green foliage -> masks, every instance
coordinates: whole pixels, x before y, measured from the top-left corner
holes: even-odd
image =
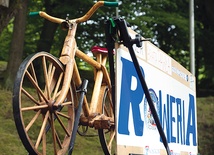
[[[161,0],[163,1],[152,0],[148,1],[148,0],[143,1],[139,0],[125,0],[120,2],[121,4],[119,7],[119,15],[127,19],[134,29],[142,34],[145,38],[152,38],[153,42],[158,46],[164,51],[177,60],[186,67],[189,66],[188,39],[188,1],[177,1]],[[104,20],[109,17],[115,16],[115,9],[103,7],[102,9],[99,9],[97,13],[92,17],[90,21],[80,24],[78,28],[77,35],[77,39],[78,47],[87,53],[89,52],[91,47],[97,44],[101,46],[105,46],[104,43],[105,40],[104,35]],[[92,5],[94,1],[81,1],[81,3],[77,0],[72,1],[68,0],[58,1],[59,0],[44,1],[34,1],[36,0],[30,2],[29,7],[29,11],[33,11],[44,10],[51,14],[61,18],[65,18],[68,13],[70,19],[80,17],[86,13]],[[25,52],[25,56],[35,51],[39,38],[40,32],[42,25],[42,19],[38,17],[36,18],[28,17],[28,24],[26,32]],[[51,52],[55,55],[60,52],[66,33],[58,29],[56,32]]]
[[[172,0],[174,1],[165,0],[159,1],[155,0],[145,1],[135,0],[137,1],[124,0],[126,1],[122,1],[122,5],[120,7],[120,11],[121,9],[120,15],[125,17],[132,26],[146,38],[151,38],[154,43],[165,52],[171,56],[187,68],[188,68],[189,64],[188,39],[188,31],[189,27],[188,14],[188,1],[178,1]]]
[[[213,52],[214,46],[214,39],[213,41],[214,33],[214,24],[213,26],[214,20],[213,11],[214,1],[204,1],[196,0],[195,2],[195,6],[196,28],[195,26],[196,32],[196,54],[197,62],[196,60],[197,66],[195,67],[199,68],[199,73],[201,80],[200,78],[199,85],[200,89],[214,90],[214,72],[213,68],[214,63],[213,62],[214,56]]]
[[[0,60],[6,61],[8,60],[8,56],[9,48],[12,36],[13,26],[13,19],[3,31],[0,36]]]
[[[119,15],[127,20],[135,31],[136,31],[146,38],[151,38],[153,43],[180,63],[186,68],[189,69],[190,64],[189,41],[189,0],[163,0],[159,1],[155,0],[124,0],[119,2],[120,3],[119,10]],[[213,25],[210,19],[212,15],[207,13],[207,2],[196,0],[195,3],[195,20],[196,70],[196,76],[199,86],[198,88],[209,89],[214,90],[214,78],[213,61],[214,57],[213,52],[214,45],[213,40],[214,32]],[[77,34],[77,42],[78,48],[86,53],[89,53],[92,46],[96,45],[105,46],[104,25],[104,21],[110,17],[115,16],[115,8],[101,7],[92,17],[89,21],[79,24]],[[85,14],[94,3],[94,0],[87,1],[69,0],[51,0],[47,1],[37,0],[29,1],[29,12],[42,10],[47,12],[51,15],[62,18],[66,18],[67,14],[69,14],[69,19],[80,17]],[[24,53],[23,58],[32,53],[37,52],[38,44],[41,38],[40,37],[44,22],[43,18],[37,17],[28,17],[25,39]],[[6,27],[0,37],[0,60],[8,61],[8,54],[12,33],[13,23],[11,21],[7,28]],[[54,40],[50,43],[51,49],[51,53],[58,56],[62,47],[66,32],[62,31],[59,26],[54,35]]]

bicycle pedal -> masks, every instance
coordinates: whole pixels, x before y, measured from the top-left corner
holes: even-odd
[[[94,124],[94,128],[97,129],[110,129],[111,125],[111,124],[110,120],[95,120],[93,126]]]

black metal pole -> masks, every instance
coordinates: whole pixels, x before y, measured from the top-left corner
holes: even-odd
[[[143,89],[148,102],[150,108],[156,124],[160,135],[162,139],[164,145],[166,149],[168,155],[170,155],[170,151],[167,140],[165,136],[165,134],[163,130],[158,116],[156,111],[151,97],[146,83],[141,71],[139,64],[133,49],[132,47],[129,47],[130,54],[132,59],[137,73],[141,83]]]
[[[105,28],[106,40],[106,46],[108,50],[108,55],[109,61],[110,73],[111,85],[112,89],[111,87],[112,93],[111,91],[113,106],[114,116],[115,114],[115,76],[114,59],[114,55],[113,51],[115,47],[113,46],[115,46],[115,42],[113,38],[111,37],[113,36],[115,32],[115,28],[111,25],[110,20],[107,20],[105,24]],[[115,116],[114,118],[116,118]]]
[[[129,50],[129,52],[131,56],[133,62],[138,76],[142,87],[144,91],[146,97],[150,108],[156,124],[161,138],[165,147],[167,154],[169,155],[171,154],[170,151],[166,137],[161,125],[161,124],[156,111],[151,97],[145,80],[144,78],[138,61],[132,46],[133,44],[131,37],[129,35],[127,28],[126,23],[124,19],[118,19],[117,22],[119,30],[121,35],[120,38],[123,42],[123,43]]]
[[[75,115],[75,120],[73,130],[72,135],[69,146],[68,155],[71,155],[73,150],[76,136],[78,128],[80,115],[81,113],[83,103],[84,97],[87,91],[88,80],[84,80],[81,86],[80,91],[81,92],[80,97],[78,108]]]

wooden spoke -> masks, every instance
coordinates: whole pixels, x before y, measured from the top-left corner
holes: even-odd
[[[68,119],[70,119],[70,116],[64,114],[60,112],[56,111],[56,114]]]
[[[42,58],[42,59],[43,75],[44,73],[45,83],[46,83],[45,87],[47,94],[47,98],[50,99],[51,98],[50,95],[50,82],[48,78],[47,68],[46,59],[44,55]]]
[[[42,154],[45,155],[46,155],[47,146],[46,142],[47,144],[46,139],[46,133],[44,131],[42,138]]]
[[[61,73],[58,79],[55,89],[52,99],[55,100],[56,97],[60,94],[59,87],[61,83],[63,75],[63,73]],[[58,91],[59,91],[59,92],[58,93]]]
[[[46,101],[44,102],[48,102],[48,99],[47,98],[40,88],[31,75],[27,70],[26,72],[27,76],[30,80],[34,86],[36,90],[39,90],[37,91],[41,94],[42,98]]]
[[[37,84],[38,86],[38,82],[37,77],[35,71],[35,69],[33,63],[34,62],[30,63],[29,68],[29,69],[31,72],[33,78]],[[38,91],[37,89],[37,93],[40,101],[44,101],[43,100],[41,96]]]
[[[26,129],[26,132],[28,132],[28,131],[37,119],[41,113],[41,110],[39,110],[29,123],[25,129]]]
[[[71,102],[65,102],[60,105],[64,106],[71,105],[73,103]]]
[[[55,71],[56,70],[55,65],[54,67],[52,63],[50,63],[48,69],[48,78],[49,80],[47,81],[51,81],[49,83],[50,93],[51,95],[53,91],[55,86],[55,81],[54,77]]]
[[[108,109],[106,106],[104,106],[104,110],[106,114],[106,116],[110,116]]]
[[[49,111],[48,110],[43,121],[42,126],[39,133],[35,146],[35,148],[39,148],[38,147],[41,141],[43,135],[45,131],[45,127],[47,123],[49,115]]]
[[[56,139],[56,133],[54,125],[54,115],[51,115],[51,126],[52,134],[53,144],[54,150],[54,154],[57,154],[57,150]]]
[[[111,149],[112,143],[115,137],[115,131],[114,131],[110,133],[110,137],[108,145],[108,148]]]
[[[55,132],[56,139],[58,146],[59,144],[60,149],[63,147],[59,137],[56,131]]]
[[[62,121],[57,114],[56,112],[55,115],[62,128],[63,128],[68,137],[70,137],[70,135],[68,131]]]
[[[22,92],[32,101],[37,105],[40,105],[40,103],[31,95],[23,88],[21,88]]]
[[[38,82],[35,71],[33,63],[32,64],[31,62],[29,67],[32,73],[32,76],[36,83],[38,84]]]
[[[48,74],[47,72],[49,81],[51,81],[52,80],[55,68],[54,66],[53,68],[53,63],[50,63],[48,66]]]
[[[53,79],[56,68],[54,67],[52,63],[50,63],[48,69],[48,75],[49,81],[52,81]]]
[[[21,111],[27,111],[34,110],[38,110],[46,108],[48,108],[48,105],[41,105],[39,106],[35,106],[29,107],[21,108]]]

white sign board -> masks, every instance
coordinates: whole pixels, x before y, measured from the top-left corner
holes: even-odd
[[[151,96],[167,139],[172,155],[196,155],[198,151],[197,148],[197,124],[196,101],[195,77],[188,71],[173,59],[151,43],[146,40],[141,48],[134,47],[143,75],[145,78]],[[129,53],[126,47],[120,46],[116,53],[116,74],[117,78],[116,85],[116,97],[117,139],[117,155],[165,155],[166,152],[155,123],[135,69]]]

